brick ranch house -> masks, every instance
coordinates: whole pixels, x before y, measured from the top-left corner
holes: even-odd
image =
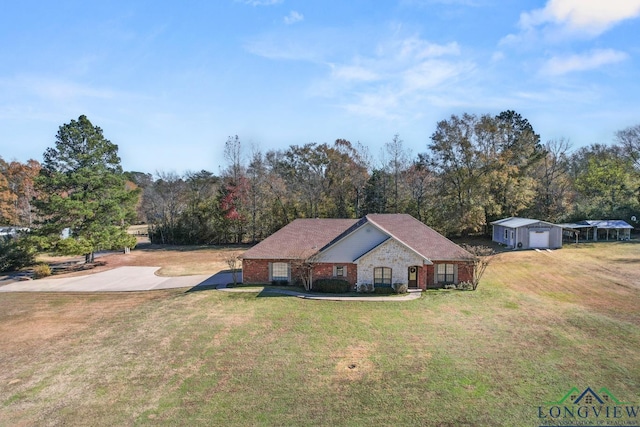
[[[296,282],[300,272],[301,261],[306,260],[313,264],[312,278],[343,278],[354,286],[358,283],[374,284],[374,286],[389,286],[394,283],[406,283],[411,288],[440,288],[447,284],[455,284],[473,279],[473,255],[408,214],[370,214],[360,219],[296,219],[242,255],[243,283],[270,283],[274,281]]]

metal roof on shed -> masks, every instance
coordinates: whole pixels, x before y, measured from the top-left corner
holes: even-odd
[[[524,218],[514,217],[507,218],[491,222],[491,225],[496,225],[503,226],[509,228],[517,228],[542,222],[543,223],[551,225],[556,225],[547,222],[535,219]]]

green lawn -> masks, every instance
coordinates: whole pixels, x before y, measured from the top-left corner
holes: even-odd
[[[560,399],[570,388],[607,388],[619,399],[640,405],[640,281],[640,244],[606,243],[545,253],[529,252],[502,253],[493,262],[477,292],[429,291],[419,300],[404,302],[328,302],[254,293],[161,291],[156,293],[108,295],[0,294],[0,425],[328,425],[539,426],[538,405]],[[50,333],[31,331],[44,323],[59,326]],[[15,331],[30,331],[29,338],[16,338]]]

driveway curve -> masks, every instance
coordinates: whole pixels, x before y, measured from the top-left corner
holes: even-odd
[[[161,267],[148,267],[126,266],[98,273],[81,276],[41,279],[37,280],[16,282],[0,287],[0,292],[104,292],[143,291],[197,286],[209,281],[213,277],[208,275],[200,275],[173,277],[166,277],[158,276],[154,273]]]

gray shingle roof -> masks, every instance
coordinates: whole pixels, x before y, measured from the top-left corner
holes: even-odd
[[[342,233],[356,223],[358,219],[296,219],[259,243],[245,252],[241,257],[247,259],[304,259],[316,253]]]
[[[432,261],[441,261],[468,260],[473,258],[473,255],[439,233],[410,215],[406,214],[368,214],[367,219],[388,233],[397,240],[409,247],[421,256]]]
[[[471,254],[437,232],[408,214],[370,214],[362,219],[296,219],[243,254],[244,259],[302,259],[311,256],[335,242],[346,237],[358,227],[369,222],[428,260],[466,260],[473,258]]]

